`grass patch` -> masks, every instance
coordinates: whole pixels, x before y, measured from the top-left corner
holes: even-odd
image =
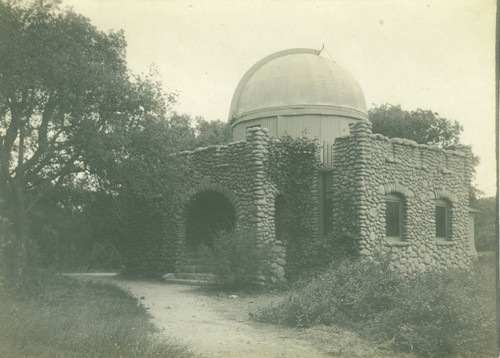
[[[264,310],[256,316],[259,321],[296,327],[337,326],[357,333],[364,339],[375,342],[380,348],[388,348],[396,352],[436,357],[492,357],[496,355],[495,272],[492,265],[474,267],[472,271],[450,271],[442,273],[431,273],[411,278],[404,278],[391,270],[389,262],[383,260],[378,262],[352,259],[343,261],[292,291],[284,301],[277,305]]]
[[[146,309],[131,295],[115,285],[88,281],[80,281],[51,274],[44,274],[37,280],[38,284],[31,294],[15,295],[7,291],[4,286],[0,291],[0,357],[90,357],[163,357],[190,358],[196,356],[185,347],[158,336],[156,327],[151,323]]]

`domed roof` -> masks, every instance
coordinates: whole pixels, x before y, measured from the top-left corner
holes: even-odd
[[[320,51],[309,49],[292,49],[278,52],[266,57],[258,62],[243,76],[233,96],[228,120],[234,119],[237,123],[240,120],[290,113],[298,110],[302,113],[321,114],[331,114],[363,119],[367,119],[367,111],[364,96],[360,86],[351,74],[333,61],[320,56]]]

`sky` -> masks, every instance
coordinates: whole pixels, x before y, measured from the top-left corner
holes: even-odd
[[[472,146],[473,152],[481,158],[474,183],[488,196],[496,195],[495,30],[496,0],[417,0],[333,0],[329,1],[307,0],[230,1],[144,0],[64,0],[61,7],[72,6],[75,11],[84,15],[101,31],[124,29],[127,45],[127,63],[134,73],[146,73],[153,64],[158,70],[165,90],[179,92],[177,111],[209,120],[227,120],[232,95],[241,77],[255,62],[272,53],[289,48],[325,48],[323,55],[333,59],[354,75],[363,90],[368,107],[384,104],[400,104],[404,110],[429,109],[446,118],[456,120],[463,126],[462,143]]]

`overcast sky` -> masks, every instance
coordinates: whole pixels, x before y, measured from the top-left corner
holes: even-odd
[[[64,0],[63,6],[73,6],[74,10],[86,16],[101,30],[123,29],[128,43],[127,56],[129,67],[136,73],[147,72],[151,64],[156,64],[166,89],[180,93],[177,111],[211,120],[218,119],[227,120],[232,95],[241,77],[255,62],[274,52],[290,48],[302,47],[319,49],[325,44],[324,55],[333,59],[353,74],[363,89],[368,107],[385,103],[402,105],[403,109],[412,110],[417,108],[430,109],[447,118],[459,121],[465,127],[461,142],[472,145],[474,153],[480,156],[481,164],[477,171],[477,185],[488,197],[496,194],[495,124],[495,20],[496,4],[494,0],[386,1],[315,1],[242,1]]]

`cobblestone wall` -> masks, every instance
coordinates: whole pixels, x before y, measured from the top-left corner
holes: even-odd
[[[281,280],[284,276],[285,254],[283,246],[275,240],[274,222],[276,187],[271,181],[266,170],[271,140],[267,129],[256,127],[247,129],[246,141],[235,142],[227,145],[207,147],[181,153],[191,173],[186,179],[187,185],[190,189],[183,193],[179,193],[177,200],[176,215],[173,221],[166,225],[166,231],[174,232],[175,240],[175,245],[166,243],[165,251],[172,251],[176,253],[175,261],[179,260],[182,254],[186,231],[186,221],[188,205],[196,194],[208,190],[216,191],[226,197],[234,207],[236,214],[236,231],[242,231],[249,232],[256,236],[258,245],[272,246],[271,264],[273,272],[272,280]]]
[[[355,239],[361,255],[372,256],[377,252],[391,253],[395,268],[405,271],[417,271],[429,268],[462,267],[469,265],[471,261],[468,237],[468,199],[472,168],[472,155],[469,147],[462,147],[455,151],[450,151],[419,144],[405,139],[390,139],[384,136],[371,133],[371,123],[362,121],[350,125],[351,136],[337,138],[334,145],[334,196],[333,229],[334,235],[341,235],[347,239]],[[403,234],[400,240],[387,240],[386,235],[385,196],[390,193],[397,193],[404,198]],[[450,232],[448,240],[436,239],[435,212],[436,199],[444,199],[450,203]]]
[[[468,235],[468,199],[472,168],[472,155],[469,147],[462,147],[454,151],[447,151],[402,139],[391,139],[371,132],[370,122],[361,121],[350,125],[351,136],[336,138],[334,146],[333,169],[333,236],[355,241],[361,255],[374,257],[378,251],[391,254],[395,268],[404,271],[420,271],[428,268],[465,267],[471,263]],[[186,238],[186,221],[189,204],[199,193],[209,190],[222,194],[232,205],[236,214],[236,229],[256,236],[258,245],[271,247],[270,264],[272,268],[271,280],[280,280],[284,278],[286,263],[286,244],[278,241],[275,236],[275,199],[283,190],[272,178],[276,178],[275,168],[270,163],[270,152],[278,139],[271,139],[266,128],[254,127],[247,130],[246,141],[236,142],[223,146],[214,146],[181,153],[189,172],[185,183],[187,190],[178,194],[175,206],[168,211],[177,213],[165,220],[164,228],[165,236],[171,238],[164,242],[161,256],[166,261],[175,263],[180,260]],[[403,232],[398,240],[386,238],[386,195],[392,193],[400,195],[404,201]],[[317,173],[309,173],[311,184],[308,200],[300,205],[304,208],[303,216],[310,218],[309,223],[315,227],[311,238],[304,238],[312,245],[318,234],[318,198]],[[436,238],[435,208],[437,199],[445,199],[449,204],[450,231],[447,239]]]

